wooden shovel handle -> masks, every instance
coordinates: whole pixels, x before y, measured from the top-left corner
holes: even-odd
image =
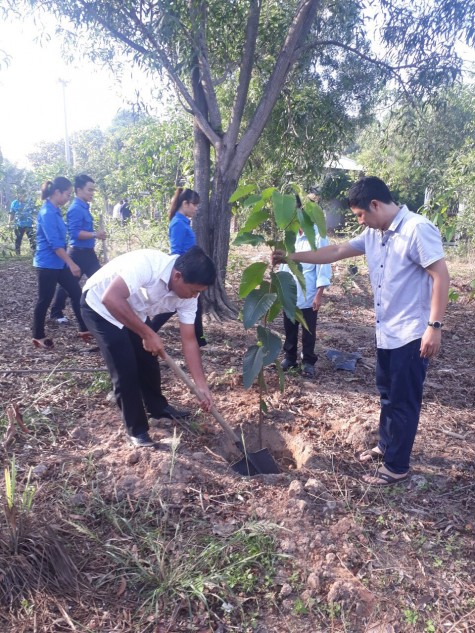
[[[201,398],[201,394],[195,384],[175,361],[165,352],[163,358],[168,365],[175,373],[187,386],[194,395],[200,400]],[[213,405],[210,410],[210,412],[220,425],[229,437],[238,447],[244,453],[244,448],[240,439]]]

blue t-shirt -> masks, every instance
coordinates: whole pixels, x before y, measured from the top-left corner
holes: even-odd
[[[90,212],[90,208],[88,203],[76,197],[69,208],[67,214],[67,224],[69,236],[69,245],[73,247],[87,249],[94,248],[95,242],[95,238],[85,239],[79,239],[79,232],[83,230],[90,232],[94,232],[93,218]]]
[[[170,253],[181,255],[188,251],[192,247],[196,244],[196,237],[191,227],[191,220],[183,214],[179,212],[177,212],[170,222],[169,229]]]
[[[34,207],[33,203],[29,200],[25,202],[16,199],[11,203],[10,212],[11,215],[14,215],[15,226],[29,228],[33,226],[33,217]]]
[[[37,219],[36,242],[36,251],[34,256],[33,265],[38,268],[61,269],[67,265],[54,251],[60,248],[66,248],[66,243],[67,227],[62,217],[60,209],[54,205],[47,199],[40,209]]]

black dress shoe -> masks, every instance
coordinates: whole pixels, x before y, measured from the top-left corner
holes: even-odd
[[[129,439],[133,446],[138,447],[153,447],[157,443],[153,441],[147,431],[143,433],[136,436],[130,436]]]
[[[159,416],[156,416],[160,418],[175,419],[184,419],[188,418],[191,414],[190,410],[178,409],[169,404],[167,404],[163,409]]]

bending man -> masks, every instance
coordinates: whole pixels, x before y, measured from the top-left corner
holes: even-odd
[[[172,256],[150,249],[129,252],[112,260],[86,281],[81,301],[83,317],[98,343],[111,375],[116,401],[121,411],[126,430],[132,444],[140,447],[153,446],[155,442],[150,438],[147,413],[152,417],[180,418],[186,416],[187,412],[178,411],[168,403],[161,391],[160,367],[156,357],[164,355],[163,341],[151,327],[149,317],[164,312],[177,312],[184,356],[193,379],[201,395],[200,404],[205,411],[212,407],[212,399],[203,371],[200,352],[194,329],[198,294],[215,282],[216,272],[214,262],[196,245],[182,256]]]

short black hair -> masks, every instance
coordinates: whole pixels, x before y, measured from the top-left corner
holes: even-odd
[[[85,174],[82,174],[75,177],[74,186],[76,192],[78,188],[79,189],[83,189],[86,185],[89,182],[93,182],[91,183],[95,184],[95,181],[89,176]]]
[[[214,284],[216,277],[216,268],[214,263],[199,246],[194,246],[177,258],[173,267],[182,274],[185,283],[207,286]]]
[[[394,200],[387,185],[380,178],[373,176],[370,176],[362,178],[351,187],[348,193],[347,199],[348,205],[351,209],[356,208],[370,211],[370,204],[372,200],[377,200],[386,204],[394,202]]]

